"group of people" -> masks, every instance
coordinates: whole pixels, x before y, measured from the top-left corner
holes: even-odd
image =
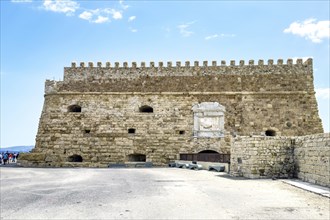
[[[13,152],[15,153],[11,153],[7,151],[8,152],[4,152],[0,153],[0,165],[5,165],[11,163],[16,163],[17,159],[19,155],[19,153]]]

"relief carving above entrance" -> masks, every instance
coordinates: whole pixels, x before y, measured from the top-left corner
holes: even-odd
[[[192,108],[192,109],[194,113],[194,126],[193,131],[194,137],[223,137],[224,135],[224,119],[225,107],[216,102],[201,102],[203,103],[195,104]]]

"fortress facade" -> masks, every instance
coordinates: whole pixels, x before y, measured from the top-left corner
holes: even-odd
[[[64,68],[64,81],[47,80],[45,84],[45,97],[37,135],[35,148],[31,154],[22,157],[22,164],[33,166],[48,166],[52,167],[71,166],[104,167],[112,163],[124,163],[144,161],[151,162],[155,165],[163,165],[174,160],[199,160],[227,163],[234,157],[231,153],[237,137],[248,136],[257,136],[269,138],[304,136],[323,132],[322,123],[319,117],[313,82],[313,71],[312,58],[305,61],[288,59],[285,64],[281,58],[275,63],[271,59],[266,63],[262,60],[236,63],[232,61],[227,65],[225,61],[218,62],[178,62],[174,65],[170,62],[151,63],[147,66],[143,61],[139,67],[134,61],[129,67],[127,61],[121,66],[117,62],[113,65],[107,62],[103,66],[100,61],[95,66],[92,62],[76,64]]]

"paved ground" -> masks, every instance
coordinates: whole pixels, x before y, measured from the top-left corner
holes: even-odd
[[[330,205],[328,198],[300,189],[278,180],[251,180],[241,179],[235,180],[223,174],[206,171],[196,171],[174,168],[124,169],[57,169],[1,167],[1,219],[309,219],[329,219]]]

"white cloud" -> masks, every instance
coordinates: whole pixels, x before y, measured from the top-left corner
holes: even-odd
[[[106,9],[98,9],[102,15],[103,12],[103,14],[112,15],[112,18],[116,20],[121,19],[122,19],[123,15],[122,17],[122,12],[120,11],[118,11],[114,9],[108,8],[104,8]]]
[[[103,23],[108,21],[110,19],[108,17],[104,17],[99,15],[95,21],[93,22],[98,23]]]
[[[291,23],[289,27],[284,30],[284,33],[291,33],[310,40],[314,43],[321,43],[324,38],[329,38],[330,36],[330,22],[329,20],[319,21],[317,23],[317,20],[312,18],[313,19],[308,19],[302,22],[295,22]]]
[[[122,19],[122,12],[114,9],[109,8],[105,8],[103,9],[99,9],[89,10],[82,12],[79,16],[79,18],[86,20],[87,20],[92,23],[101,23],[110,22],[110,15],[114,20]]]
[[[124,10],[125,10],[130,7],[129,5],[125,5],[123,0],[120,0],[119,3]]]
[[[128,20],[130,22],[136,19],[136,16],[130,16]]]
[[[119,2],[121,10],[111,8],[86,9],[81,8],[77,0],[42,0],[42,5],[39,7],[44,10],[49,11],[65,14],[69,16],[74,14],[75,12],[79,11],[78,17],[81,19],[86,20],[92,23],[101,23],[110,22],[112,18],[114,20],[118,20],[123,18],[123,12],[122,10],[126,10],[129,6],[127,5],[121,0]],[[31,2],[34,0],[11,0],[11,2],[16,3]],[[131,21],[134,20],[137,16],[132,16],[128,19]]]
[[[79,8],[79,4],[77,2],[70,0],[44,0],[43,7],[44,10],[51,11],[60,13],[64,13],[67,15],[71,15]]]
[[[122,19],[123,15],[122,17],[122,13],[123,12],[114,10],[113,9],[112,14],[113,19],[118,20],[118,19]]]
[[[316,90],[315,88],[316,96],[317,98],[322,99],[329,99],[330,97],[330,88],[317,88]]]
[[[213,34],[215,35],[212,35],[205,37],[205,40],[209,40],[212,39],[217,38],[220,36],[217,34]]]
[[[85,11],[79,15],[79,18],[86,20],[90,20],[89,21],[92,19],[93,15],[92,13],[88,11]]]
[[[183,37],[187,37],[191,36],[194,32],[193,32],[187,29],[192,25],[196,22],[195,21],[191,21],[193,22],[189,22],[181,25],[178,25],[177,28],[179,28],[180,33]]]
[[[209,40],[218,38],[222,37],[220,38],[229,37],[234,37],[237,35],[233,34],[225,34],[221,33],[223,34],[218,35],[220,34],[216,34],[210,35],[205,37],[205,40]]]
[[[31,0],[11,0],[12,3],[30,3],[33,1]]]
[[[234,34],[222,34],[224,33],[220,34],[220,37],[236,37],[236,35]]]

